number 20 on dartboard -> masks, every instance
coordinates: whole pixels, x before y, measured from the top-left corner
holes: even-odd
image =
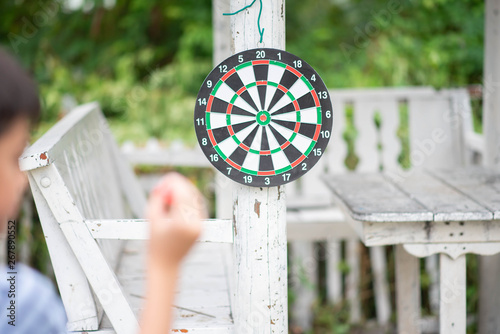
[[[220,172],[235,181],[249,186],[266,187],[281,185],[295,180],[310,170],[323,155],[332,133],[333,111],[329,93],[321,78],[315,70],[303,60],[283,50],[264,48],[244,51],[229,57],[213,69],[203,83],[197,97],[194,115],[194,125],[199,144],[207,158]]]

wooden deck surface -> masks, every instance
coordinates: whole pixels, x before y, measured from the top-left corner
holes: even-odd
[[[381,173],[355,173],[338,176],[329,176],[325,178],[326,183],[337,197],[346,207],[353,218],[360,221],[371,222],[408,222],[431,221],[485,221],[498,220],[500,216],[500,176],[498,172],[480,167],[455,168],[454,169],[419,172],[410,172],[398,182]]]
[[[231,259],[232,249],[230,244],[212,243],[197,243],[191,251],[182,265],[174,308],[174,323],[172,333],[231,333],[233,326],[231,311],[228,272],[228,263]],[[139,319],[144,301],[146,277],[145,265],[147,246],[145,241],[134,241],[127,242],[117,275],[129,298],[134,312]],[[108,319],[104,316],[100,328],[102,333],[114,333]]]

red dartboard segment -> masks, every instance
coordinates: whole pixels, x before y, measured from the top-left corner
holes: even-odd
[[[303,155],[291,164],[292,168],[296,167],[297,165],[303,161],[306,157],[307,156]]]
[[[314,99],[314,101],[316,105],[316,107],[320,107],[320,103],[316,92],[317,91],[313,90],[311,92]]]
[[[246,87],[243,87],[236,92],[237,95],[241,95],[246,89]]]
[[[275,171],[260,171],[259,170],[258,175],[262,176],[266,176],[275,175]]]
[[[233,167],[237,169],[237,170],[241,170],[241,166],[238,165],[232,161],[228,158],[227,157],[226,162],[229,164]]]
[[[237,71],[234,68],[232,69],[224,75],[221,79],[222,81],[226,81],[228,77],[229,77]]]
[[[279,89],[284,93],[286,94],[288,91],[288,89],[281,85],[278,85],[278,89]]]
[[[289,146],[290,144],[290,142],[288,141],[286,142],[282,145],[279,147],[283,150]]]
[[[294,132],[297,133],[299,132],[300,124],[298,121],[295,125]]]
[[[209,112],[211,111],[211,107],[213,102],[214,96],[210,95],[207,105],[207,107],[206,111]]]
[[[290,66],[288,66],[285,68],[293,73],[299,78],[303,75],[302,74]]]
[[[321,157],[328,143],[332,130],[332,108],[327,89],[317,72],[303,60],[294,55],[282,50],[264,48],[245,51],[230,57],[214,68],[205,80],[198,94],[195,110],[195,129],[202,151],[218,171],[237,182],[251,186],[263,187],[280,185],[295,180],[312,168]]]
[[[318,140],[321,129],[321,125],[316,125],[315,133],[313,139],[315,141],[317,141]]]
[[[210,141],[214,147],[215,146],[217,145],[217,142],[216,142],[214,137],[213,134],[212,130],[207,130],[208,136],[209,134]]]
[[[239,146],[243,148],[245,151],[249,151],[251,149],[249,147],[242,143],[240,143]]]

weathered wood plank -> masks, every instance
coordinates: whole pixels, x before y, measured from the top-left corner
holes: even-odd
[[[36,205],[44,235],[47,242],[47,246],[51,259],[52,266],[57,279],[58,286],[68,319],[67,327],[69,331],[94,330],[99,329],[99,319],[93,295],[88,282],[82,269],[63,234],[59,227],[59,225],[50,208],[38,187],[37,182],[29,172],[30,185]]]
[[[329,176],[325,178],[325,181],[330,188],[345,205],[354,219],[363,221],[378,222],[398,222],[421,221],[431,221],[433,218],[433,213],[409,197],[402,191],[392,184],[387,181],[382,174],[357,174],[352,173],[339,176]]]
[[[500,174],[493,170],[480,167],[468,167],[470,168],[465,168],[449,170],[429,171],[428,172],[448,184],[454,187],[461,192],[465,194],[492,212],[493,212],[493,219],[500,220]]]
[[[95,239],[111,239],[134,240],[145,240],[149,239],[149,221],[140,219],[123,219],[119,220],[103,219],[95,219],[93,220],[85,220],[85,223]],[[226,219],[208,219],[203,221],[203,230],[201,236],[198,238],[198,242],[218,242],[233,243],[233,227],[232,220]]]
[[[352,228],[345,222],[345,218],[341,211],[336,208],[325,208],[321,209],[306,209],[295,211],[287,210],[287,237],[288,241],[303,240],[301,241],[310,240],[310,241],[352,239],[356,238],[356,234]]]
[[[396,87],[389,90],[386,88],[349,89],[336,89],[331,91],[332,99],[342,99],[351,103],[354,99],[359,100],[386,101],[388,97],[397,100],[407,99],[410,95],[416,98],[427,98],[435,94],[436,90],[431,87]]]
[[[419,202],[426,208],[433,213],[433,220],[437,221],[492,220],[493,214],[488,210],[469,197],[459,192],[440,180],[426,173],[413,172],[409,176],[394,184],[397,187],[404,191],[411,198]]]
[[[467,222],[463,221],[457,222],[435,222],[429,221],[424,223],[420,222],[362,222],[362,229],[360,235],[366,246],[386,245],[412,243],[444,243],[449,242],[453,243],[462,242],[495,242],[500,241],[500,224],[493,221],[477,221]]]
[[[129,162],[134,165],[138,165],[140,164],[154,166],[183,166],[205,168],[211,168],[212,166],[209,161],[205,158],[203,153],[199,147],[173,147],[165,148],[160,146],[140,148],[136,147],[130,142],[126,142],[121,146],[121,151]]]
[[[232,333],[233,322],[231,316],[231,307],[229,299],[229,283],[226,273],[225,254],[228,249],[229,244],[198,243],[191,250],[183,262],[179,275],[179,282],[177,288],[173,311],[174,324],[172,328],[177,330],[184,329],[196,333]],[[146,279],[145,262],[148,248],[145,240],[136,240],[130,242],[125,253],[117,276],[125,292],[129,297],[133,310],[138,318],[144,304]]]

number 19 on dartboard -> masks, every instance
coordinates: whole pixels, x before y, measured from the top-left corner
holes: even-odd
[[[218,171],[235,181],[249,186],[266,187],[281,185],[295,180],[310,170],[323,155],[332,133],[333,111],[329,93],[319,74],[303,60],[283,50],[264,48],[245,51],[231,56],[214,68],[204,81],[197,97],[194,115],[194,125],[199,144],[207,158]]]

